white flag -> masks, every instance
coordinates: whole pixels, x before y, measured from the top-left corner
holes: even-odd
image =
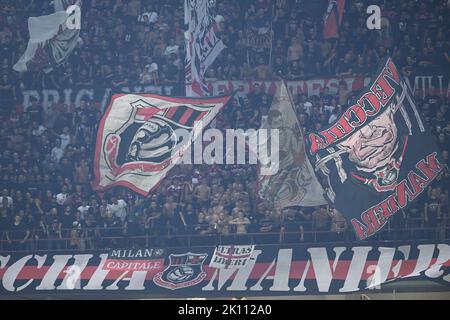
[[[186,96],[204,96],[208,90],[204,79],[207,70],[213,63],[225,46],[216,33],[219,31],[217,23],[211,13],[213,5],[212,1],[202,0],[193,1],[189,0],[185,0],[185,23],[187,26],[187,30],[185,33],[186,55],[185,73],[186,91]]]
[[[30,17],[28,20],[28,26],[30,37],[25,53],[23,55],[13,67],[14,70],[19,72],[34,71],[40,71],[49,72],[64,62],[78,43],[80,30],[75,28],[69,28],[67,23],[68,19],[72,19],[66,11],[62,9],[70,2],[64,3],[60,0],[54,3],[56,12],[52,14],[38,17]],[[81,7],[81,1],[77,1],[73,3]]]
[[[278,209],[291,206],[313,206],[322,205],[327,203],[323,196],[324,192],[315,175],[312,167],[306,154],[302,130],[296,116],[288,90],[283,81],[274,99],[266,120],[260,128],[268,130],[269,134],[267,141],[260,142],[264,147],[264,143],[269,144],[271,129],[278,129],[279,139],[279,157],[278,172],[273,175],[259,175],[259,193],[260,197],[270,202]]]

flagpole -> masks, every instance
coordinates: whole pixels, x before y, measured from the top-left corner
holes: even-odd
[[[187,75],[190,74],[192,78],[192,69],[190,61],[191,61],[191,55],[189,49],[189,22],[188,5],[187,0],[185,0],[184,3],[184,26],[185,28],[184,35],[185,51],[186,53],[184,73],[185,72],[184,82],[185,96],[188,96],[189,91],[189,83]],[[186,67],[186,61],[189,61],[189,63]]]
[[[274,5],[273,0],[271,1],[272,3],[271,19],[270,30],[270,44],[269,61],[269,70],[273,71],[272,70],[272,60],[273,42],[273,36],[274,38],[273,29],[274,9]]]

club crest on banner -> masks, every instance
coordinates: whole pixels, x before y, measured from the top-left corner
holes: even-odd
[[[155,275],[153,279],[154,283],[161,287],[173,290],[193,286],[203,281],[207,274],[203,269],[203,265],[208,255],[207,253],[198,254],[189,252],[184,254],[171,254],[169,257],[169,265],[161,272]]]

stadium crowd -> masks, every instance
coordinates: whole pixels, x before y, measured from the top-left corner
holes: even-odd
[[[176,166],[156,191],[145,199],[125,189],[114,189],[102,199],[91,189],[94,137],[101,114],[96,100],[83,100],[76,106],[55,105],[45,110],[37,99],[31,99],[31,104],[23,111],[21,91],[26,89],[104,87],[116,89],[128,84],[174,85],[180,93],[184,85],[184,18],[182,1],[141,0],[83,1],[81,41],[65,64],[51,73],[15,73],[11,68],[24,51],[27,43],[27,17],[51,13],[51,6],[45,1],[8,0],[0,3],[0,93],[2,126],[0,130],[0,218],[1,250],[111,248],[121,246],[155,246],[204,244],[208,241],[274,243],[329,241],[351,241],[354,237],[342,214],[325,206],[311,208],[295,207],[277,211],[257,196],[257,167],[237,165]],[[412,1],[369,1],[381,5],[384,17],[382,31],[371,31],[365,28],[365,1],[348,1],[339,39],[325,41],[321,35],[323,16],[327,1],[257,0],[253,1],[217,0],[216,16],[226,48],[208,71],[207,79],[240,79],[265,80],[280,77],[293,80],[319,76],[367,75],[374,72],[379,61],[390,54],[405,76],[417,74],[450,74],[449,6],[444,0]],[[376,239],[449,236],[447,229],[449,174],[448,169],[420,199],[399,215]],[[323,92],[318,96],[295,95],[294,99],[299,121],[306,131],[319,129],[333,121],[356,95],[341,81],[337,95]],[[236,97],[217,118],[216,128],[258,128],[270,108],[272,97],[255,87],[248,95]],[[429,96],[415,98],[442,151],[442,155],[449,166],[450,114],[447,97]],[[269,47],[248,45],[247,32],[250,28],[264,35],[272,30],[274,35]],[[429,229],[400,231],[404,226]]]

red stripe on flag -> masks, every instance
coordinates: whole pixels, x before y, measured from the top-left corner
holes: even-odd
[[[196,121],[200,121],[205,115],[207,112],[206,110],[205,112],[201,112],[195,119],[194,122]]]
[[[139,116],[143,117],[143,120],[147,121],[149,119],[155,114],[162,110],[156,107],[151,107],[153,108],[138,108],[137,112],[136,110],[136,115]]]
[[[177,111],[178,107],[173,107],[171,108],[167,111],[166,116],[167,118],[171,119],[176,111]]]
[[[182,125],[186,124],[187,121],[192,114],[193,113],[193,109],[189,108],[182,116],[179,121],[179,123],[184,124]]]

